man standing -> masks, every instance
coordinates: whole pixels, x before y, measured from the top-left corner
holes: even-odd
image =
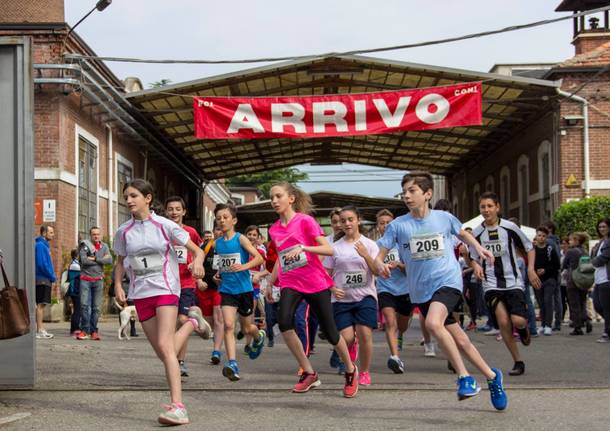
[[[37,328],[36,339],[52,339],[54,335],[47,332],[43,325],[43,311],[45,306],[51,303],[51,293],[52,285],[56,280],[53,264],[51,257],[49,243],[54,237],[54,228],[43,224],[40,228],[40,236],[35,239],[35,267],[36,289],[36,324]]]
[[[554,299],[559,289],[557,281],[558,280],[560,265],[560,259],[553,246],[548,241],[549,230],[544,225],[537,228],[535,241],[536,245],[535,250],[535,266],[536,272],[542,283],[542,294],[541,311],[543,323],[541,332],[547,336],[552,335],[552,325],[554,310],[557,317],[561,314],[561,310],[555,310],[556,303]]]
[[[101,241],[102,236],[100,227],[92,227],[90,230],[90,240],[82,240],[79,247],[79,254],[81,266],[80,287],[81,311],[81,330],[76,339],[83,340],[90,338],[93,340],[100,340],[97,326],[99,316],[101,312],[101,306],[104,285],[103,281],[104,273],[104,265],[108,265],[112,264],[112,258],[108,246]]]

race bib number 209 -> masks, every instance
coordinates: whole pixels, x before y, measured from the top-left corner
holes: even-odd
[[[443,234],[429,234],[425,235],[421,235],[413,236],[410,241],[410,248],[411,258],[414,260],[426,260],[435,259],[443,256],[445,248]]]

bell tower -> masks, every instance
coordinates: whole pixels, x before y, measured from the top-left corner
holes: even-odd
[[[575,55],[577,55],[591,51],[597,48],[603,44],[610,41],[610,24],[609,11],[603,12],[603,21],[599,18],[595,16],[587,17],[583,16],[573,19],[573,38],[572,43],[575,47]],[[563,0],[555,10],[557,12],[571,12],[575,13],[594,9],[610,5],[610,1],[606,0]]]

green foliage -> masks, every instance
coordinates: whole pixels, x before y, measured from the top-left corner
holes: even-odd
[[[563,204],[556,211],[553,218],[557,226],[557,234],[561,237],[567,236],[570,233],[579,231],[588,233],[593,238],[597,238],[596,224],[599,219],[606,217],[610,217],[610,195],[603,197],[595,197]]]
[[[241,175],[229,178],[227,178],[226,183],[229,187],[249,186],[256,187],[262,194],[264,199],[268,199],[271,186],[275,183],[281,181],[286,181],[291,183],[295,183],[299,181],[308,179],[308,174],[299,170],[299,169],[291,167],[292,168],[286,168],[273,170],[247,175]]]

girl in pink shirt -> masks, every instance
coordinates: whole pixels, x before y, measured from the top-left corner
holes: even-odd
[[[126,297],[122,282],[125,271],[129,272],[130,278],[129,297],[134,301],[137,313],[145,333],[156,354],[163,362],[170,391],[171,402],[158,417],[159,424],[176,425],[188,424],[189,420],[186,409],[182,402],[180,371],[177,354],[194,329],[209,337],[210,326],[204,320],[198,307],[191,307],[188,312],[188,317],[191,324],[185,324],[176,332],[180,286],[177,255],[174,247],[185,247],[194,257],[189,267],[194,277],[199,279],[203,277],[203,251],[189,239],[188,233],[175,223],[152,212],[150,206],[153,199],[153,189],[150,183],[142,179],[135,179],[126,183],[123,189],[124,196],[132,218],[119,227],[115,236],[113,246],[118,258],[115,274],[115,290],[116,300],[120,303],[125,303]]]
[[[306,193],[289,183],[280,181],[271,188],[271,202],[273,208],[281,218],[269,229],[269,234],[277,246],[278,260],[273,268],[272,283],[278,278],[281,289],[278,320],[280,329],[287,345],[303,370],[298,383],[294,387],[293,392],[302,393],[320,385],[318,373],[314,371],[294,328],[294,317],[297,306],[303,299],[309,304],[318,318],[321,328],[346,365],[344,396],[350,398],[356,395],[358,388],[358,370],[350,359],[345,340],[338,333],[333,316],[330,288],[334,283],[322,266],[320,256],[332,256],[332,250],[321,228],[311,216],[307,215],[311,210],[311,199]]]
[[[351,205],[341,209],[340,215],[342,230],[341,237],[333,242],[333,255],[324,258],[324,265],[333,278],[334,286],[331,290],[333,294],[333,306],[335,322],[339,331],[348,344],[350,352],[354,352],[352,360],[360,353],[360,366],[359,384],[367,386],[371,384],[369,370],[373,348],[372,332],[377,326],[377,295],[375,285],[376,268],[374,262],[374,256],[378,255],[379,249],[376,243],[360,234],[360,224],[361,218],[359,210]]]

